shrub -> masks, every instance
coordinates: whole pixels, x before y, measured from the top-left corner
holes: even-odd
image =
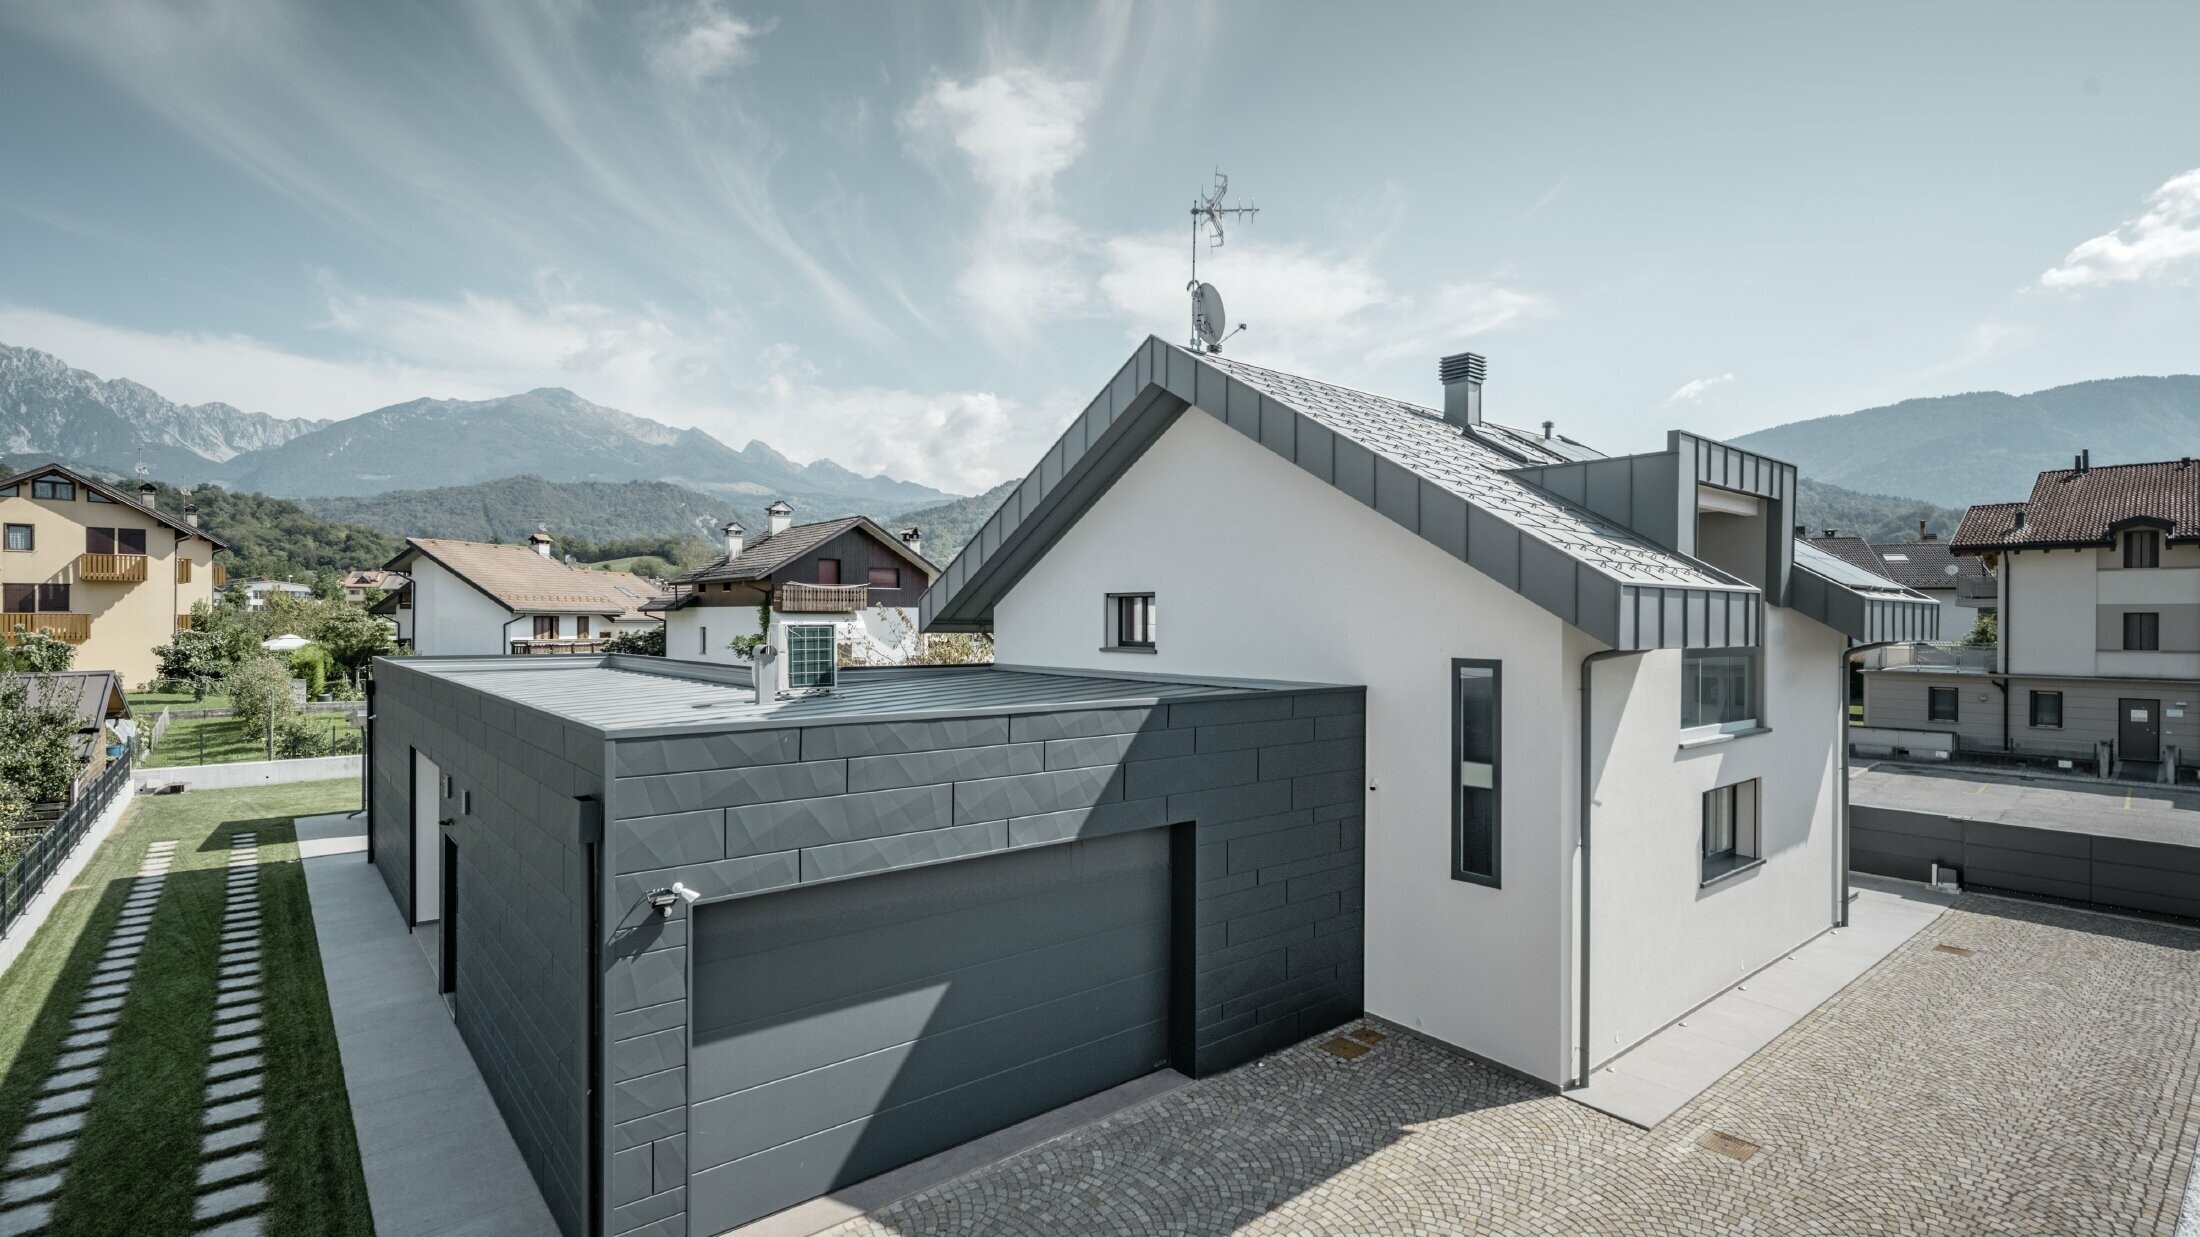
[[[248,731],[260,731],[296,713],[296,706],[292,698],[289,670],[283,661],[269,654],[263,653],[241,662],[227,679],[236,718]]]
[[[627,631],[616,634],[604,645],[607,652],[661,657],[666,655],[666,637],[664,628],[659,626],[645,631]]]
[[[289,657],[288,664],[291,676],[305,681],[309,699],[318,699],[325,691],[330,678],[336,670],[335,662],[326,650],[317,645],[308,645],[292,652]]]
[[[274,739],[275,753],[278,758],[303,758],[329,755],[335,745],[326,720],[297,715],[292,715],[282,719],[276,726]]]

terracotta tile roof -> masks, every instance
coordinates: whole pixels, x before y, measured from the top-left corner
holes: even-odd
[[[550,613],[610,615],[626,621],[651,618],[640,609],[658,587],[634,574],[571,566],[539,554],[527,546],[411,537],[406,548],[385,570],[400,570],[415,554],[427,556],[515,613]]]
[[[2019,503],[1976,504],[1968,510],[1950,544],[1958,555],[2001,549],[2112,545],[2116,531],[2136,525],[2162,528],[2173,541],[2200,541],[2200,465],[2189,459],[2047,471],[2038,474],[2029,499]]]
[[[1984,579],[1988,576],[1983,562],[1975,557],[1956,556],[1949,542],[1934,540],[1871,544],[1881,565],[1880,574],[1914,589],[1948,589],[1957,587],[1957,581],[1965,578]]]
[[[817,523],[794,525],[783,532],[745,543],[739,556],[730,561],[723,556],[704,566],[675,577],[670,584],[762,580],[834,538],[859,527],[866,527],[879,542],[889,547],[923,571],[928,581],[938,574],[935,565],[913,553],[894,536],[864,516],[853,516]]]

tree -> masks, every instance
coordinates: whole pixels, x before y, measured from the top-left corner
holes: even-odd
[[[72,666],[76,652],[75,646],[41,631],[23,631],[15,634],[12,639],[0,644],[0,671],[47,673],[65,671]]]
[[[605,645],[605,652],[662,657],[666,655],[666,634],[662,625],[643,631],[625,631],[615,634]]]
[[[339,602],[322,606],[304,633],[321,646],[346,675],[355,678],[359,669],[390,643],[390,631],[382,621],[353,606]]]
[[[283,661],[264,651],[239,663],[228,675],[227,683],[236,718],[247,731],[271,735],[276,725],[296,712],[288,668]]]
[[[59,695],[41,686],[34,705],[32,689],[44,676],[0,672],[0,868],[10,864],[28,840],[16,831],[32,805],[66,799],[79,767],[75,751],[76,717],[53,703]]]
[[[1998,617],[1992,613],[1980,613],[1972,629],[1961,641],[1963,645],[1973,647],[1993,647],[1998,645]]]
[[[345,601],[342,575],[331,569],[323,569],[314,573],[311,579],[314,598],[324,601]]]
[[[195,701],[203,700],[212,687],[224,677],[232,663],[229,652],[220,633],[193,628],[176,632],[170,643],[154,649],[158,662],[160,679],[180,685],[192,692]]]

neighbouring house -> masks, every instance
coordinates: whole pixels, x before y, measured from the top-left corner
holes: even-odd
[[[2190,458],[2149,463],[2095,466],[2082,454],[2071,468],[2041,472],[2026,500],[1971,506],[1949,545],[1955,555],[1984,563],[1996,580],[1999,642],[1989,661],[1966,667],[1908,666],[1866,671],[1866,726],[1937,735],[1949,753],[2037,759],[2139,780],[2190,778],[2200,757],[2200,539],[2200,467]]]
[[[1568,439],[1484,421],[1480,357],[1446,357],[1439,410],[1146,340],[919,601],[926,631],[992,631],[1000,654],[993,666],[834,668],[830,624],[775,614],[765,657],[738,667],[645,657],[403,659],[378,664],[370,757],[370,852],[404,915],[439,924],[441,982],[491,1089],[566,1233],[719,1232],[1156,1070],[1224,1070],[1369,1011],[1547,1086],[1564,1087],[1844,919],[1842,690],[1854,644],[1936,635],[1932,601],[1792,538],[1793,466],[1680,432],[1650,453],[1608,459]]]
[[[1915,540],[1873,542],[1829,528],[1810,540],[1816,547],[1933,599],[1940,607],[1939,629],[1943,640],[1959,640],[1973,629],[1980,615],[1995,612],[1996,583],[1980,557],[1954,554],[1951,544],[1926,529],[1922,522]],[[1804,535],[1804,528],[1797,527],[1798,536]]]
[[[261,576],[244,579],[232,579],[220,590],[225,594],[234,589],[243,593],[247,611],[265,611],[271,597],[280,595],[302,600],[313,597],[314,589],[308,585]]]
[[[79,776],[79,786],[105,766],[108,757],[101,739],[110,728],[121,738],[127,738],[134,726],[122,678],[112,670],[70,670],[28,677],[26,703],[33,707],[56,707],[76,718],[75,751],[84,768]]]
[[[212,555],[227,544],[195,528],[192,508],[176,514],[159,510],[153,486],[141,486],[135,495],[56,464],[0,477],[0,594],[0,635],[41,630],[77,646],[75,665],[85,669],[114,671],[127,686],[149,682],[157,673],[156,651],[186,622],[193,603],[211,599],[215,582]]]
[[[525,546],[413,537],[384,570],[404,573],[407,582],[372,611],[396,617],[398,639],[423,655],[597,653],[616,634],[652,630],[660,620],[640,609],[656,590],[652,583],[632,573],[599,570],[558,561],[551,554],[551,537],[538,531]]]
[[[366,604],[369,592],[389,593],[400,587],[406,580],[401,573],[378,569],[353,569],[345,574],[342,585],[347,600],[355,604]]]
[[[917,646],[915,602],[939,572],[922,554],[920,530],[912,527],[893,534],[861,515],[797,525],[790,505],[776,500],[767,510],[768,526],[763,536],[749,541],[737,520],[723,526],[723,553],[715,561],[671,579],[668,592],[652,600],[644,609],[664,617],[668,656],[722,663],[746,663],[731,643],[738,637],[759,635],[769,622],[833,623],[837,642],[856,663],[889,665],[905,660]]]

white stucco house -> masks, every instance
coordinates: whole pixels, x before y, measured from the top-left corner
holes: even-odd
[[[1814,549],[1793,536],[1794,466],[1676,430],[1660,451],[1609,458],[1565,437],[1505,427],[1482,416],[1483,359],[1468,353],[1443,359],[1441,407],[1424,407],[1146,340],[921,599],[925,631],[991,631],[999,665],[1159,678],[1280,680],[1365,686],[1364,1007],[1551,1087],[1577,1086],[1598,1066],[1845,919],[1843,705],[1849,654],[1865,643],[1935,638],[1938,608],[1930,599]]]
[[[777,500],[767,508],[768,527],[762,537],[750,540],[737,520],[725,525],[723,553],[707,565],[673,578],[669,593],[653,598],[645,608],[665,620],[668,657],[741,665],[749,660],[733,647],[737,638],[757,635],[775,623],[831,624],[843,658],[859,664],[897,664],[911,655],[918,643],[915,601],[938,575],[938,568],[923,556],[920,530],[911,527],[895,534],[859,515],[795,525],[791,505]]]
[[[659,620],[640,609],[657,589],[651,582],[630,573],[606,571],[559,562],[550,554],[551,538],[537,532],[525,546],[415,537],[384,569],[405,573],[408,581],[373,610],[396,620],[397,638],[422,655],[597,653],[616,634],[654,630]]]

